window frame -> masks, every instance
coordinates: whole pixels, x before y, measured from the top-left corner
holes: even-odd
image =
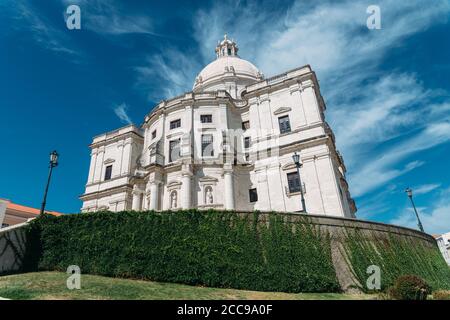
[[[288,133],[292,131],[291,128],[289,115],[286,115],[278,117],[278,122],[279,126],[280,134],[283,134]]]
[[[181,118],[176,119],[171,121],[170,122],[169,126],[170,130],[173,130],[181,127]]]
[[[169,163],[171,163],[177,161],[181,156],[181,149],[180,144],[181,146],[181,140],[182,139],[178,138],[169,141]],[[175,143],[179,144],[178,145],[178,154],[174,160],[172,157],[172,145]]]
[[[244,121],[242,121],[241,126],[242,126],[242,130],[244,131],[248,131],[246,130],[250,129],[250,121],[248,120]],[[244,126],[247,124],[248,124],[248,127]]]
[[[300,192],[302,187],[300,182],[300,178],[298,172],[294,171],[295,172],[290,172],[286,174],[286,175],[288,186],[289,193],[295,193]],[[295,185],[292,185],[291,182],[292,181],[296,182]],[[290,178],[290,177],[294,177],[295,178]]]
[[[245,149],[249,149],[251,146],[251,137],[249,136],[245,137],[244,138],[244,147]]]
[[[104,181],[108,181],[112,179],[112,166],[113,168],[112,163],[111,165],[107,165],[105,168],[104,179]]]
[[[250,203],[254,203],[258,201],[258,197],[257,188],[253,188],[249,189],[249,201]],[[252,196],[253,194],[253,198]]]
[[[201,156],[204,157],[214,157],[214,135],[212,134],[202,134],[201,137]],[[205,155],[205,150],[209,145],[212,145],[211,155]],[[204,142],[204,138],[207,137],[211,137],[211,138],[210,142],[206,145]]]
[[[200,122],[203,123],[211,123],[213,122],[212,118],[212,114],[201,114],[200,117]],[[208,121],[203,121],[204,119],[205,116],[207,120],[208,119],[210,120]]]

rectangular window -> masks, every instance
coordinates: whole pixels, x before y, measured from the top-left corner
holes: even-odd
[[[208,156],[214,156],[213,141],[213,135],[211,134],[205,134],[201,136],[201,141],[202,155],[203,157]]]
[[[106,165],[104,180],[107,181],[105,180],[110,180],[112,175],[112,165],[108,165],[107,167]]]
[[[244,130],[244,131],[249,129],[250,128],[250,124],[249,121],[245,121],[243,122],[242,123],[242,130]]]
[[[154,130],[151,135],[152,135],[152,139],[155,139],[156,137],[157,132],[158,131]]]
[[[250,154],[249,153],[245,153],[245,159],[248,163],[250,160]]]
[[[212,123],[212,115],[210,114],[206,114],[204,115],[200,115],[201,124],[202,123]]]
[[[258,198],[257,189],[255,188],[251,189],[249,189],[249,199],[251,203],[259,201],[258,200]]]
[[[180,139],[176,139],[169,142],[169,162],[172,162],[177,160],[180,156]]]
[[[289,192],[292,193],[296,192],[300,192],[300,188],[301,188],[300,184],[300,180],[297,172],[292,172],[294,173],[288,173],[287,176],[288,184],[289,188]]]
[[[170,129],[173,129],[181,127],[181,119],[176,119],[178,120],[174,120],[170,122]]]
[[[278,119],[280,131],[281,134],[290,132],[291,130],[289,118],[289,116],[281,116],[283,117],[279,117]]]
[[[244,140],[244,147],[246,148],[250,148],[251,142],[251,138],[249,137],[245,137]]]

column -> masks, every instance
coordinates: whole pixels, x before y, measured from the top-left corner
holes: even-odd
[[[322,121],[318,99],[314,88],[314,84],[312,80],[308,80],[302,83],[302,88],[303,90],[301,94],[302,99],[304,106],[305,113],[308,125],[320,122]]]
[[[234,195],[234,187],[233,174],[232,170],[228,170],[224,172],[225,192],[225,209],[228,210],[234,210],[235,206]]]
[[[96,166],[97,156],[97,149],[93,149],[91,153],[91,159],[89,171],[87,184],[90,184],[94,182],[94,178]]]
[[[185,108],[185,115],[182,124],[183,130],[184,128],[184,133],[180,142],[180,149],[181,157],[189,159],[192,155],[193,139],[192,134],[193,136],[193,109],[190,105]]]
[[[95,164],[94,178],[93,182],[96,183],[102,181],[103,168],[103,164],[105,151],[104,147],[100,147],[99,149],[98,147],[98,151]]]
[[[292,118],[291,122],[294,123],[293,129],[294,128],[301,126],[305,126],[308,124],[307,123],[304,104],[302,98],[300,85],[298,83],[290,87],[290,92],[291,96],[290,100],[293,107]],[[294,121],[296,122],[298,121],[298,125],[295,124]],[[293,119],[299,119],[296,121]],[[299,110],[299,112],[296,111]]]
[[[151,190],[151,183],[149,180],[145,186],[145,190],[143,194],[142,206],[143,210],[150,210],[150,206]]]
[[[140,211],[141,209],[141,193],[140,191],[136,189],[137,190],[133,190],[132,197],[132,210],[136,211]]]
[[[132,140],[128,139],[124,141],[124,144],[122,148],[122,157],[120,174],[122,175],[126,175],[130,173],[131,166],[132,148]]]
[[[150,189],[150,210],[158,210],[159,189],[159,183],[155,181],[154,180],[151,184]]]
[[[182,178],[183,197],[182,198],[182,208],[185,209],[189,209],[191,206],[191,175],[188,173],[183,173]]]

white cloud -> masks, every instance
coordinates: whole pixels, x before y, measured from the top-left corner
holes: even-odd
[[[447,137],[449,124],[444,121],[450,118],[449,101],[445,101],[439,106],[431,103],[432,97],[449,95],[443,91],[426,89],[414,74],[380,72],[380,64],[387,53],[404,39],[439,23],[448,21],[450,5],[446,0],[436,0],[431,7],[425,1],[414,0],[407,3],[391,0],[381,0],[377,2],[381,8],[383,29],[369,31],[366,26],[367,5],[348,0],[337,3],[326,1],[311,3],[297,1],[286,10],[266,10],[257,2],[224,1],[216,3],[208,10],[200,10],[193,18],[195,38],[199,44],[200,58],[196,59],[190,52],[170,50],[168,54],[156,55],[150,58],[148,66],[137,68],[140,84],[161,80],[163,84],[161,94],[154,88],[147,88],[153,97],[159,94],[166,98],[190,89],[195,76],[199,72],[198,64],[204,65],[214,59],[214,48],[225,32],[237,40],[242,57],[255,63],[268,76],[306,64],[311,64],[318,74],[324,96],[328,106],[327,118],[335,130],[338,146],[347,162],[352,194],[360,196],[424,164],[420,158],[412,159],[407,164],[401,164],[405,159],[419,152],[449,141]],[[387,149],[381,144],[401,137],[401,141]]]
[[[412,188],[414,195],[420,195],[429,193],[435,190],[441,186],[441,184],[425,184]]]
[[[118,105],[113,109],[116,115],[123,123],[128,124],[132,124],[132,122],[128,114],[127,113],[128,107],[125,103],[121,103],[123,104]]]
[[[338,146],[345,158],[351,179],[350,187],[353,195],[360,196],[422,165],[420,158],[414,159],[405,165],[399,165],[406,157],[448,141],[448,126],[444,121],[450,118],[449,100],[438,106],[430,103],[432,97],[449,95],[441,90],[428,90],[413,74],[380,72],[380,64],[388,51],[400,44],[403,39],[425,30],[433,25],[447,21],[450,10],[450,4],[444,0],[435,1],[431,7],[424,1],[407,1],[382,0],[377,3],[381,8],[382,30],[369,31],[366,27],[367,4],[350,1],[331,2],[322,1],[312,4],[298,1],[285,12],[261,10],[255,2],[246,3],[227,1],[219,3],[208,11],[200,11],[195,18],[196,38],[200,44],[203,56],[212,59],[215,42],[226,32],[237,39],[242,57],[254,62],[268,76],[309,63],[317,73],[328,108],[326,116],[335,132]],[[381,144],[400,137],[404,142],[397,143],[387,149]]]
[[[148,99],[154,101],[175,97],[183,92],[191,90],[194,82],[195,74],[201,70],[201,65],[183,52],[168,47],[163,50],[164,52],[147,57],[146,63],[142,66],[138,66],[134,68],[137,75],[136,86],[146,93]]]
[[[434,206],[430,208],[418,208],[419,215],[426,233],[435,234],[442,234],[450,231],[450,188],[442,191]],[[392,219],[389,223],[412,228],[417,228],[417,220],[414,211],[408,206],[399,217]]]
[[[12,29],[18,31],[20,26],[15,24],[19,21],[21,30],[23,27],[30,32],[34,40],[41,46],[58,54],[64,54],[70,56],[73,62],[79,62],[83,55],[74,47],[73,43],[71,43],[69,35],[62,20],[62,28],[57,27],[48,19],[37,10],[29,0],[17,0],[11,5],[4,8],[12,11],[13,24]]]
[[[424,130],[410,138],[384,151],[382,155],[371,160],[356,168],[349,176],[350,183],[353,195],[358,196],[362,195],[378,187],[384,183],[412,170],[424,164],[422,161],[416,160],[409,163],[401,169],[395,168],[402,160],[411,155],[450,141],[450,122],[439,123],[431,124]]]
[[[436,0],[431,7],[425,1],[413,0],[406,3],[393,0],[380,0],[377,4],[381,7],[383,30],[370,31],[366,28],[367,4],[347,0],[338,2],[318,1],[312,4],[305,1],[297,1],[286,11],[266,10],[257,2],[223,1],[206,11],[201,10],[195,18],[195,35],[206,57],[212,58],[215,44],[226,32],[237,39],[243,55],[253,61],[267,74],[275,74],[305,64],[310,64],[318,72],[321,79],[327,78],[328,83],[331,78],[342,79],[342,75],[336,73],[337,70],[347,70],[357,65],[367,65],[380,60],[389,49],[398,45],[399,41],[412,34],[422,31],[433,24],[446,21],[450,6],[446,0]]]
[[[63,0],[63,4],[67,6],[72,4],[76,4],[80,6],[82,21],[82,27],[99,34],[108,35],[119,35],[135,33],[155,35],[153,23],[148,14],[137,14],[129,12],[125,14],[121,3],[116,1],[106,0]]]

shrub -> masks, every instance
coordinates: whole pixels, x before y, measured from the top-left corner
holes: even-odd
[[[364,233],[360,230],[348,231],[344,247],[346,256],[356,278],[361,285],[361,291],[369,292],[365,285],[368,277],[367,270],[368,266],[375,265],[380,267],[381,271],[381,288],[383,291],[394,285],[395,280],[399,277],[406,274],[414,274],[424,279],[434,290],[441,289],[450,289],[450,271],[437,246],[438,245],[427,245],[424,241],[419,241],[413,237],[404,237],[392,234],[385,238],[377,238],[375,234],[368,232]]]
[[[330,240],[326,233],[316,229],[306,218],[298,222],[285,222],[287,215],[271,214],[263,221],[258,213],[250,214],[238,214],[233,212],[188,210],[172,212],[107,212],[87,213],[57,217],[45,216],[36,221],[40,228],[42,255],[39,260],[39,269],[65,271],[69,265],[78,265],[83,273],[109,276],[138,278],[159,281],[253,290],[296,292],[336,292],[340,290],[331,258]]]
[[[417,276],[413,275],[403,275],[398,278],[395,282],[394,286],[389,289],[389,294],[393,299],[402,300],[426,300],[428,295],[431,291],[431,287],[424,280]]]
[[[450,300],[450,290],[438,290],[433,292],[433,299],[436,300]]]

